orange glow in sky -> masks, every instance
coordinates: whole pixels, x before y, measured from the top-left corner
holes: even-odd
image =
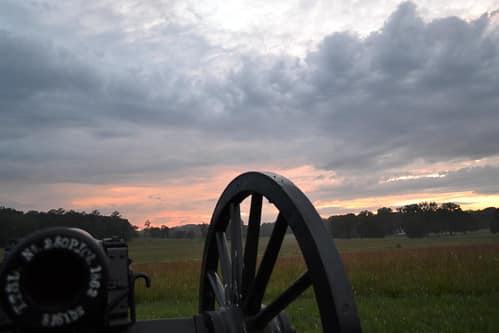
[[[405,205],[427,201],[428,202],[434,201],[438,203],[453,202],[460,204],[462,209],[480,209],[492,206],[498,206],[499,202],[499,195],[480,195],[469,192],[434,193],[417,193],[398,195],[360,198],[349,200],[336,200],[324,202],[318,201],[314,201],[314,206],[320,211],[329,208],[334,208],[356,212],[366,209],[375,209],[383,207],[400,207]]]
[[[151,186],[93,185],[85,185],[63,184],[59,190],[65,192],[68,198],[67,208],[89,211],[97,209],[104,213],[108,213],[117,210],[132,223],[141,227],[147,219],[154,225],[166,225],[171,226],[189,224],[209,223],[216,202],[224,189],[232,179],[245,170],[241,168],[235,168],[228,170],[219,170],[194,179],[187,177]],[[287,177],[297,185],[309,198],[323,217],[350,212],[356,213],[365,209],[374,211],[378,208],[386,206],[394,208],[413,203],[424,201],[448,202],[452,201],[460,204],[463,209],[477,209],[492,206],[499,206],[499,195],[493,194],[489,195],[477,194],[470,191],[458,192],[419,192],[396,195],[372,196],[365,197],[360,194],[357,198],[345,200],[337,199],[332,201],[320,196],[319,189],[326,187],[333,187],[341,184],[342,180],[336,177],[334,172],[316,169],[311,166],[306,165],[297,168],[283,169],[273,168],[274,171]]]
[[[499,128],[498,95],[493,88],[499,86],[499,4],[498,0],[460,1],[385,0],[381,1],[275,1],[212,0],[208,1],[152,1],[98,2],[86,1],[40,10],[39,1],[0,1],[0,86],[0,205],[17,209],[46,211],[59,208],[89,212],[99,210],[104,216],[116,211],[140,228],[148,221],[155,226],[209,223],[215,206],[224,189],[237,175],[252,170],[271,171],[291,179],[309,198],[323,217],[428,201],[457,203],[465,210],[499,205],[499,154]],[[270,203],[264,212],[264,222],[270,222],[275,214]]]

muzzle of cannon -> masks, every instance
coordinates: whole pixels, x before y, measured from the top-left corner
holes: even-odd
[[[217,202],[207,233],[201,266],[198,313],[188,318],[135,321],[134,283],[137,278],[143,278],[149,283],[146,275],[132,273],[126,244],[118,239],[97,240],[84,231],[67,228],[60,228],[38,231],[22,240],[6,254],[0,273],[0,332],[149,332],[218,333],[253,332],[296,332],[285,310],[307,289],[313,288],[323,332],[360,332],[361,328],[350,284],[333,240],[321,218],[308,198],[288,179],[273,173],[249,172],[236,177],[226,188]],[[293,233],[305,264],[303,273],[270,302],[266,293],[288,228]],[[266,247],[259,258],[259,245],[264,199],[273,204],[277,211],[277,217]],[[245,200],[251,201],[245,234],[242,232],[241,203]]]

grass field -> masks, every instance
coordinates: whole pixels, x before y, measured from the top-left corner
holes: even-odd
[[[403,236],[396,236],[384,238],[358,239],[339,239],[335,240],[336,246],[341,253],[377,251],[384,249],[396,249],[401,248],[406,249],[436,247],[461,246],[469,245],[490,244],[499,244],[499,234],[492,234],[485,230],[466,234],[458,234],[451,236],[434,236],[425,238],[409,239]],[[167,239],[137,238],[129,243],[130,252],[133,259],[134,263],[157,263],[177,261],[196,260],[201,260],[204,243],[204,239]],[[281,251],[282,256],[293,256],[300,255],[300,251],[296,246],[294,239],[291,235],[287,235]],[[268,238],[263,238],[259,247],[263,249]]]
[[[404,238],[337,240],[336,244],[342,255],[354,292],[364,332],[499,332],[499,235],[492,235],[486,231],[464,235],[444,236],[413,240]],[[130,243],[130,251],[135,270],[149,273],[153,280],[153,289],[138,288],[138,313],[141,319],[150,318],[189,316],[197,312],[200,259],[204,242],[200,240],[164,240],[138,239]],[[303,263],[298,256],[299,251],[292,237],[287,237],[284,244],[268,290],[268,302],[293,281],[304,269]],[[313,291],[309,290],[287,310],[299,332],[319,332],[320,326]]]
[[[351,282],[364,332],[499,332],[499,236],[482,231],[464,235],[438,236],[421,239],[409,239],[402,237],[393,237],[382,239],[365,239],[337,240],[336,245],[340,252]],[[153,281],[153,289],[146,289],[142,286],[137,287],[138,319],[149,319],[167,317],[189,317],[197,312],[199,276],[204,240],[148,239],[140,238],[129,243],[130,255],[134,261],[133,270],[149,273]],[[275,297],[305,270],[298,247],[292,236],[286,236],[267,294],[266,303]],[[299,332],[321,332],[320,321],[311,288],[286,310]],[[267,239],[263,238],[261,244],[263,250]]]

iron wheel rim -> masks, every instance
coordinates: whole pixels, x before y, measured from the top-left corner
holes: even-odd
[[[237,308],[248,326],[261,329],[290,304],[309,286],[313,286],[322,326],[323,332],[360,332],[361,328],[351,288],[345,270],[334,243],[321,218],[310,201],[291,181],[279,175],[266,172],[249,172],[236,177],[223,192],[216,206],[209,226],[204,249],[199,292],[199,313],[205,313],[215,310],[215,303],[222,307],[232,309]],[[266,307],[262,308],[261,304],[288,226],[290,227],[297,241],[306,265],[307,271]],[[272,202],[279,212],[277,220],[260,265],[257,270],[256,262],[261,216],[262,202],[264,198]],[[247,236],[244,251],[240,226],[240,203],[250,195],[251,201]],[[226,232],[230,232],[232,241],[230,249],[225,238]],[[217,272],[219,264],[221,269],[221,278]],[[228,224],[232,219],[239,223],[233,223]]]

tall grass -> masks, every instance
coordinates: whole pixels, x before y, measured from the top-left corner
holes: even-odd
[[[336,245],[340,252],[353,289],[364,332],[499,332],[499,236],[484,232],[449,237],[444,236],[421,239],[409,239],[403,238],[336,240]],[[138,315],[140,319],[191,316],[197,312],[199,277],[204,240],[188,240],[136,239],[129,244],[134,270],[148,273],[153,281],[152,289],[146,289],[139,283],[137,290]],[[267,304],[292,283],[306,269],[293,238],[287,235],[264,300]],[[320,322],[313,290],[309,289],[286,310],[299,332],[320,332]],[[268,239],[263,238],[259,249],[264,248]]]
[[[355,295],[364,296],[371,296],[375,295],[395,297],[405,295],[443,295],[447,294],[466,295],[481,295],[499,292],[499,245],[475,245],[463,247],[446,247],[414,249],[404,249],[359,253],[342,254]]]
[[[442,247],[411,249],[394,249],[352,253],[343,253],[342,257],[359,307],[363,327],[367,331],[381,330],[394,332],[404,326],[406,331],[431,331],[446,330],[452,332],[464,327],[472,331],[499,331],[498,313],[491,312],[499,309],[499,244],[457,247]],[[140,307],[145,306],[139,313],[144,317],[187,316],[196,313],[197,307],[200,261],[195,261],[134,265],[135,270],[148,272],[153,279],[153,290],[147,290],[139,286],[137,298]],[[301,257],[285,256],[280,258],[274,270],[265,302],[271,301],[305,270]],[[313,290],[309,290],[287,310],[299,331],[320,331],[320,321],[316,307]],[[443,313],[455,321],[448,322],[438,316]],[[465,327],[459,320],[462,316],[467,317]]]

